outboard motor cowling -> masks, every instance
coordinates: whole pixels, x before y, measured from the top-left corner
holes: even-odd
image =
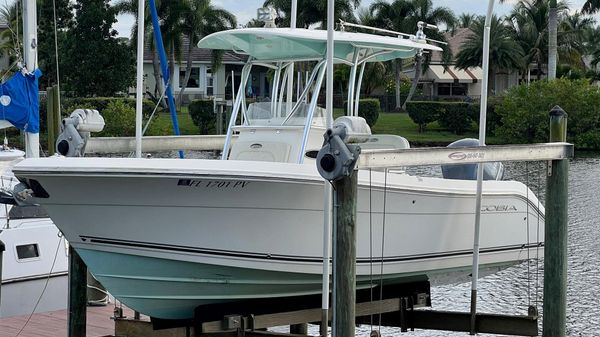
[[[443,178],[447,179],[468,180],[477,180],[477,164],[452,164],[450,165],[443,165],[441,166]],[[483,163],[483,180],[502,180],[504,172],[504,165],[500,162],[493,162],[491,163]],[[454,142],[448,145],[448,148],[453,148],[474,147],[479,146],[479,140],[471,138],[466,138]]]

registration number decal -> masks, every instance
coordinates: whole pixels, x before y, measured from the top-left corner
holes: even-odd
[[[242,189],[249,185],[250,181],[233,181],[211,180],[205,180],[183,179],[179,179],[178,186],[195,187],[199,188],[222,189]]]

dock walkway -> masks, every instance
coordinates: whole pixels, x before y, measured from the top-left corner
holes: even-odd
[[[28,324],[19,335],[19,337],[67,337],[67,324],[68,310],[60,310],[34,314]],[[106,306],[87,307],[87,337],[101,337],[114,335],[115,329],[114,321],[109,318],[113,316],[114,305],[110,304]],[[23,315],[10,317],[0,318],[0,337],[16,337],[18,333],[26,322],[29,315]],[[133,316],[133,311],[125,307],[123,308],[125,316]]]

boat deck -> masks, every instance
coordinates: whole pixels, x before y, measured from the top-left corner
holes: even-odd
[[[67,337],[67,324],[68,310],[50,311],[49,312],[37,313],[33,315],[27,325],[19,335],[19,337]],[[106,306],[87,307],[87,337],[94,337],[113,336],[115,331],[115,323],[111,318],[113,315],[114,305],[110,304]],[[29,315],[16,316],[0,318],[0,337],[15,337],[22,328],[27,320]],[[129,317],[133,317],[133,311],[128,308],[123,307],[124,315]]]

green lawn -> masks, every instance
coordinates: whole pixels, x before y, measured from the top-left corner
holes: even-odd
[[[423,133],[418,133],[418,127],[410,118],[407,113],[381,113],[376,124],[372,129],[374,134],[391,134],[403,136],[413,145],[418,146],[444,146],[456,140],[469,137],[477,139],[478,133],[476,126],[474,124],[471,130],[461,135],[457,135],[440,127],[437,122],[429,124]],[[181,135],[194,135],[199,133],[198,128],[194,125],[190,116],[187,112],[187,108],[184,107],[178,114],[178,119]],[[155,117],[154,122],[157,130],[172,130],[170,114],[166,113],[161,113]],[[335,109],[334,116],[337,117],[343,115],[343,109]],[[498,143],[494,137],[488,137],[487,143],[492,144]]]
[[[183,111],[177,113],[179,127],[181,135],[195,135],[199,134],[199,129],[194,125],[190,115],[187,112],[187,108]],[[171,117],[168,112],[163,112],[155,115],[153,122],[153,129],[158,130],[163,130],[166,132],[172,131],[172,126]]]

